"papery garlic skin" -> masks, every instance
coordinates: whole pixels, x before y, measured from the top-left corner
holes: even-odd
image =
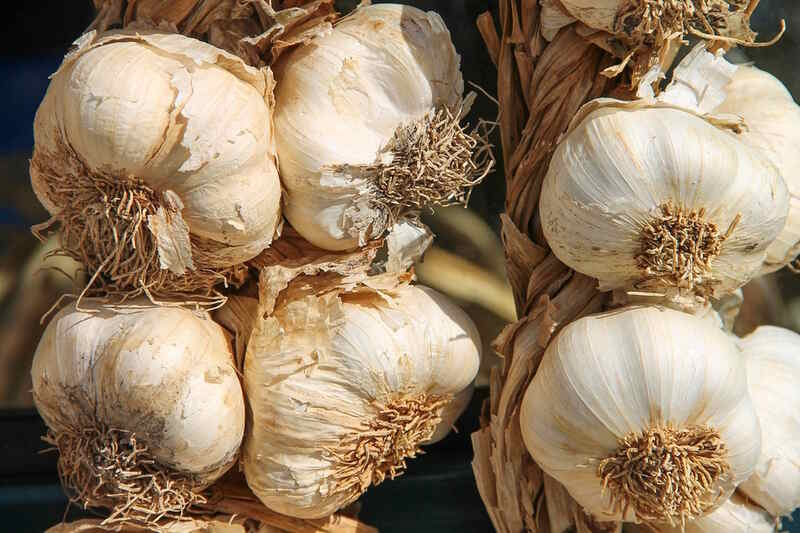
[[[739,342],[746,359],[749,391],[760,421],[762,436],[762,451],[752,476],[739,487],[740,491],[776,517],[790,514],[795,508],[800,507],[800,412],[800,334],[779,327],[761,326]]]
[[[633,307],[582,318],[568,325],[549,345],[538,369],[522,400],[520,422],[523,440],[531,455],[546,473],[562,483],[581,506],[598,520],[639,522],[638,509],[632,504],[626,514],[612,510],[613,487],[603,489],[597,466],[617,451],[623,437],[658,427],[688,428],[699,427],[716,431],[727,449],[728,473],[714,480],[711,491],[696,495],[708,510],[751,474],[761,448],[758,421],[748,395],[744,361],[733,340],[708,322],[670,309],[654,307]],[[680,521],[681,516],[669,516],[664,518]]]
[[[698,519],[687,522],[685,529],[649,524],[647,526],[631,524],[626,524],[623,529],[627,533],[773,533],[777,530],[775,520],[766,512],[756,505],[748,501],[736,491],[728,500],[712,512]]]
[[[298,299],[278,308],[273,316],[256,322],[247,350],[244,369],[245,387],[252,417],[243,447],[242,463],[249,486],[267,507],[284,514],[304,518],[325,517],[354,500],[372,484],[402,472],[405,457],[414,457],[416,445],[434,437],[442,406],[471,384],[479,368],[481,344],[476,329],[467,316],[441,295],[423,287],[401,287],[389,293],[360,292],[341,296],[334,294]],[[421,420],[419,429],[403,429],[391,422],[395,413],[405,413],[407,420]]]
[[[768,158],[779,170],[788,188],[790,195],[790,206],[785,225],[775,241],[768,247],[763,273],[775,271],[794,259],[800,252],[800,152],[797,148],[800,144],[800,109],[785,86],[777,78],[753,66],[740,66],[726,89],[726,100],[714,110],[714,114],[730,114],[740,116],[744,122],[743,130],[736,137]]]
[[[272,80],[269,70],[249,67],[236,57],[192,38],[162,32],[121,30],[97,36],[93,31],[81,38],[54,75],[34,122],[35,149],[31,166],[32,184],[39,200],[56,218],[70,208],[51,186],[51,176],[68,176],[79,185],[91,175],[125,187],[150,186],[161,203],[163,195],[171,194],[176,208],[165,220],[178,222],[176,233],[159,232],[152,215],[141,224],[156,236],[160,267],[181,276],[197,269],[226,267],[243,263],[268,247],[280,224],[280,190],[271,124]],[[198,258],[194,239],[202,240],[208,252]]]
[[[438,106],[456,107],[462,99],[463,83],[459,69],[460,61],[442,19],[434,12],[426,13],[411,6],[381,4],[359,8],[336,25],[333,31],[284,56],[276,67],[278,83],[276,93],[275,128],[282,183],[286,189],[285,215],[294,228],[309,241],[322,249],[341,250],[355,247],[365,240],[381,234],[390,222],[385,210],[376,205],[374,185],[354,167],[389,161],[392,155],[381,152],[399,127],[419,120]],[[353,168],[336,168],[347,164]]]
[[[694,295],[719,297],[740,287],[758,273],[769,245],[781,231],[788,211],[788,190],[776,168],[757,152],[692,113],[662,106],[629,106],[609,104],[590,111],[572,130],[556,149],[543,184],[539,206],[543,232],[555,255],[573,269],[598,279],[601,290],[623,289],[664,294],[671,299]],[[720,249],[708,255],[710,268],[694,271],[693,281],[679,273],[653,274],[639,263],[639,258],[656,257],[666,265],[674,259],[671,249],[651,257],[644,250],[645,227],[656,227],[668,204],[682,216],[699,215],[707,243],[713,228]]]
[[[117,312],[84,300],[79,311],[72,305],[58,313],[47,327],[36,351],[32,365],[33,393],[37,409],[53,433],[79,429],[95,424],[132,433],[145,445],[162,467],[193,476],[199,487],[209,485],[231,467],[237,457],[244,430],[244,400],[228,341],[220,327],[205,314],[199,315],[185,309],[160,307],[141,301]]]

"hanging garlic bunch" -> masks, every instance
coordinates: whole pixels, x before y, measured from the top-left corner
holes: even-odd
[[[460,122],[470,103],[462,99],[463,85],[457,55],[445,25],[436,13],[424,12],[409,6],[383,4],[361,7],[336,24],[333,31],[282,57],[276,67],[278,83],[276,93],[275,127],[282,182],[286,190],[285,215],[293,227],[308,240],[322,249],[343,250],[364,244],[366,240],[380,236],[397,219],[424,206],[466,203],[470,188],[486,176],[493,163],[490,150],[478,133],[467,132]]]
[[[714,114],[731,114],[740,116],[745,123],[736,136],[744,143],[768,157],[781,173],[790,194],[790,207],[784,228],[767,250],[767,256],[762,273],[774,271],[793,261],[800,251],[800,152],[798,148],[800,142],[800,109],[789,92],[780,81],[771,75],[754,67],[741,66],[737,70],[732,80],[726,88],[726,100],[714,110]]]
[[[72,500],[86,506],[111,508],[111,520],[148,526],[160,518],[180,518],[190,505],[206,501],[200,492],[234,465],[244,433],[244,400],[226,334],[208,317],[181,308],[155,307],[140,300],[115,311],[84,301],[85,310],[77,310],[74,305],[59,312],[48,326],[37,349],[32,365],[33,393],[37,409],[49,427],[48,440],[59,451],[59,475]]]
[[[762,326],[740,341],[740,346],[746,357],[749,391],[760,421],[762,436],[762,451],[752,476],[738,488],[741,492],[776,517],[789,514],[800,505],[800,402],[800,335],[789,330],[767,326]]]
[[[387,292],[361,287],[347,293],[328,292],[317,296],[296,296],[279,306],[272,316],[256,319],[247,348],[243,374],[251,418],[243,446],[242,464],[249,486],[267,507],[284,514],[304,518],[319,518],[330,514],[358,498],[369,486],[403,473],[407,460],[419,453],[419,445],[443,436],[453,423],[453,412],[445,413],[448,404],[471,384],[479,368],[481,344],[475,327],[463,312],[432,289],[401,285]]]
[[[748,45],[754,41],[755,34],[749,27],[750,15],[758,2],[727,0],[539,0],[541,5],[541,25],[543,37],[550,42],[561,28],[577,22],[583,26],[579,31],[595,44],[618,58],[622,62],[605,70],[604,75],[617,76],[630,64],[633,87],[655,65],[668,66],[674,58],[685,37],[694,36],[713,42],[721,42]]]
[[[624,104],[611,101],[588,105],[555,151],[543,184],[539,207],[543,232],[556,257],[573,269],[599,280],[601,290],[620,289],[664,295],[672,301],[720,297],[738,288],[758,274],[769,246],[782,230],[788,210],[789,193],[777,169],[759,153],[695,113],[657,102]]]
[[[523,440],[529,452],[544,472],[563,484],[579,505],[598,520],[667,523],[674,525],[704,515],[723,502],[752,472],[761,449],[758,420],[747,392],[746,366],[734,342],[716,326],[684,313],[659,307],[634,307],[579,319],[565,327],[549,345],[521,403],[520,423]]]
[[[37,196],[53,217],[48,225],[59,224],[64,251],[88,266],[94,286],[108,293],[149,292],[156,295],[195,292],[208,296],[215,284],[235,279],[243,272],[239,265],[268,247],[280,224],[280,193],[271,128],[271,72],[250,68],[238,58],[194,39],[155,31],[117,31],[97,36],[93,31],[83,36],[54,75],[34,123],[35,147],[31,165],[32,183]]]
[[[735,492],[728,500],[712,512],[704,516],[686,523],[685,528],[664,526],[626,524],[623,530],[626,533],[773,533],[777,530],[774,519],[762,509]]]

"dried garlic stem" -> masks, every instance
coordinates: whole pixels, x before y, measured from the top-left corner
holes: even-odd
[[[191,254],[185,274],[176,274],[160,265],[158,241],[150,226],[152,217],[161,214],[167,222],[180,215],[180,201],[153,189],[134,177],[119,178],[91,171],[70,148],[65,147],[59,156],[35,151],[31,163],[40,182],[35,184],[45,195],[48,202],[63,207],[47,222],[34,227],[34,233],[41,238],[57,226],[60,230],[60,252],[80,262],[89,270],[90,281],[82,295],[118,297],[123,300],[145,294],[151,297],[167,298],[194,293],[200,297],[199,305],[215,305],[223,298],[214,289],[216,285],[242,282],[246,274],[245,266],[223,267],[209,266],[214,257],[208,243],[191,234]]]
[[[435,395],[421,394],[414,397],[401,397],[386,403],[374,403],[378,413],[373,419],[365,423],[362,429],[343,438],[337,447],[326,448],[326,452],[339,466],[333,477],[336,481],[335,492],[351,493],[347,503],[354,501],[371,485],[378,485],[387,478],[392,479],[402,474],[406,467],[406,459],[415,457],[422,452],[420,444],[430,439],[441,421],[442,408],[452,400],[452,395]]]
[[[619,440],[619,448],[610,456],[599,462],[597,472],[603,482],[603,490],[609,492],[614,512],[633,510],[639,520],[667,522],[674,526],[702,515],[715,503],[712,491],[716,483],[730,472],[730,466],[727,460],[727,449],[718,431],[710,427],[696,426],[677,428],[668,425],[648,429],[638,433],[631,433]]]
[[[615,34],[619,36],[633,53],[648,52],[650,57],[643,62],[637,61],[634,67],[633,79],[637,80],[655,64],[659,61],[658,55],[675,39],[682,39],[688,35],[695,35],[713,42],[716,41],[747,46],[758,46],[754,42],[755,34],[749,27],[749,7],[751,2],[747,0],[631,0],[624,5],[617,15],[614,25]],[[782,32],[776,38],[771,40],[770,44],[779,38]]]
[[[740,219],[739,215],[734,219],[725,234],[721,234],[717,225],[704,219],[706,213],[704,208],[688,210],[676,206],[670,201],[659,206],[661,213],[643,227],[640,235],[641,251],[636,257],[637,265],[648,277],[666,285],[695,291],[704,296],[710,296],[713,292],[714,279],[712,275],[712,262],[721,252],[723,243],[732,233]]]
[[[44,440],[56,447],[59,453],[58,466],[59,477],[72,502],[85,507],[100,507],[109,509],[112,513],[103,521],[103,525],[123,523],[156,528],[162,519],[177,520],[185,519],[185,512],[193,505],[206,503],[206,498],[199,492],[202,488],[192,476],[178,473],[159,465],[144,443],[138,441],[134,433],[106,427],[101,422],[78,429],[56,433],[50,431]]]

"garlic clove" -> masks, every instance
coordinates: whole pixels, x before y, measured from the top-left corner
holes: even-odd
[[[752,473],[760,450],[759,424],[748,394],[744,362],[733,341],[723,331],[708,322],[677,311],[654,307],[633,307],[579,319],[569,325],[549,344],[538,370],[522,399],[520,420],[523,439],[534,460],[551,476],[561,483],[585,510],[599,520],[652,521],[678,522],[707,513]],[[642,478],[662,480],[655,485],[639,484]],[[660,464],[677,463],[679,468],[661,469]],[[663,488],[680,485],[685,488],[679,492]]]
[[[214,482],[235,463],[244,431],[244,400],[226,335],[205,313],[198,314],[181,308],[157,307],[141,299],[116,310],[83,300],[80,311],[73,305],[58,313],[45,330],[31,365],[35,405],[49,427],[48,440],[60,451],[59,470],[63,482],[75,500],[83,505],[109,507],[119,518],[142,526],[164,517],[181,517],[186,507],[203,499],[199,491]]]
[[[800,401],[800,335],[789,330],[768,326],[761,326],[740,341],[741,348],[746,358],[749,388],[761,424],[762,440],[762,452],[752,476],[739,486],[740,491],[776,517],[789,514],[800,505],[800,415],[797,411]]]

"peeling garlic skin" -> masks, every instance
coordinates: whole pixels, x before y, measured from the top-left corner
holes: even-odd
[[[46,157],[57,157],[68,146],[90,170],[114,179],[134,178],[161,192],[175,191],[184,205],[182,215],[194,235],[216,242],[229,258],[226,264],[237,264],[255,256],[270,244],[280,219],[280,189],[272,133],[270,102],[273,83],[269,71],[249,67],[233,56],[204,43],[175,33],[114,31],[91,39],[92,35],[85,37],[77,50],[68,55],[54,76],[34,123],[36,150]],[[31,176],[38,196],[50,213],[59,211],[40,176]]]
[[[195,474],[200,481],[208,484],[225,472],[235,461],[244,431],[244,399],[225,334],[206,314],[202,317],[184,309],[151,307],[111,311],[89,303],[90,312],[76,311],[72,305],[58,313],[47,328],[34,356],[32,375],[36,407],[54,432],[81,428],[95,419],[111,428],[133,432],[162,464],[179,472]]]
[[[267,507],[284,514],[302,518],[326,517],[359,497],[369,486],[402,473],[406,461],[419,453],[418,446],[444,436],[469,396],[469,388],[479,368],[481,343],[474,325],[464,313],[433,290],[417,287],[400,287],[385,294],[364,292],[350,296],[333,294],[296,299],[277,309],[272,316],[256,320],[245,357],[244,377],[251,417],[243,447],[242,464],[249,486]],[[449,410],[449,403],[461,401],[461,405]]]

